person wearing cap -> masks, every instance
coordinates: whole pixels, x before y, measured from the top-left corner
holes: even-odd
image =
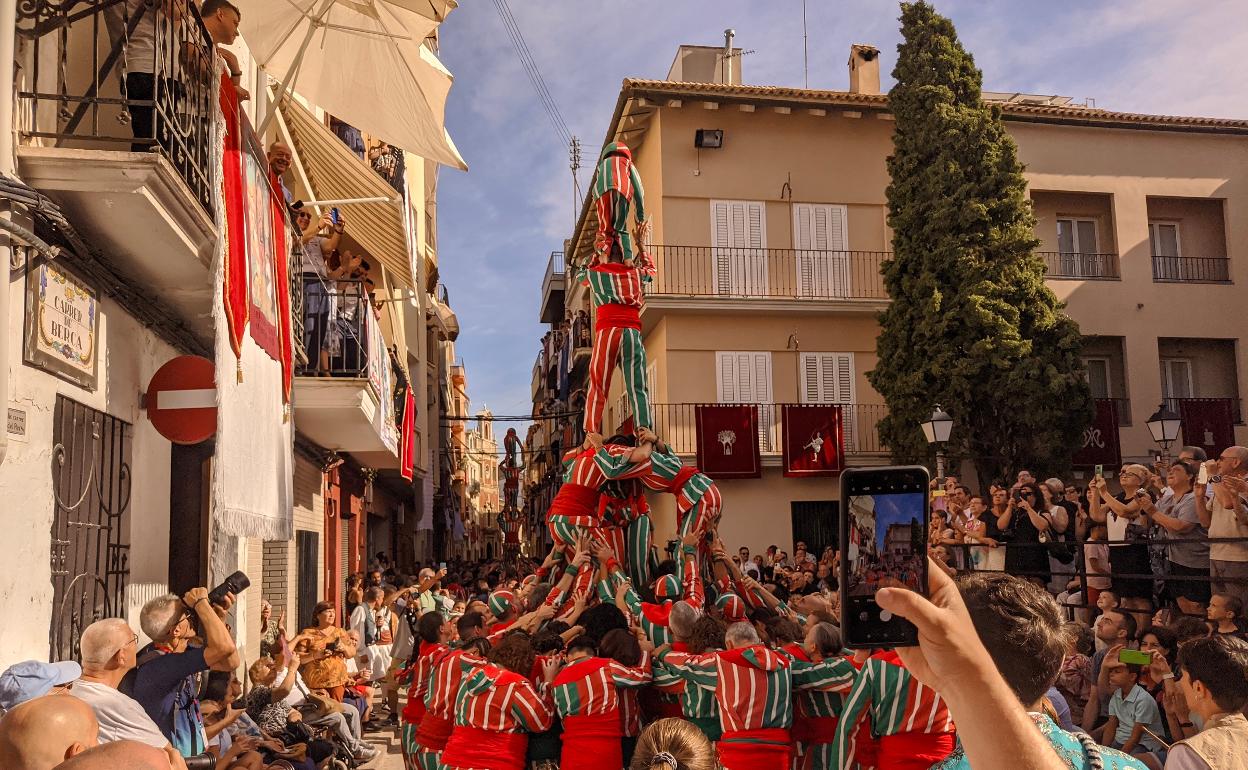
[[[9,711],[22,703],[55,691],[67,689],[80,675],[83,669],[75,662],[70,661],[54,663],[47,663],[40,661],[30,660],[17,663],[5,670],[0,676],[0,713]]]
[[[701,609],[705,598],[696,563],[696,543],[698,535],[691,533],[685,536],[677,553],[677,567],[684,581],[671,574],[660,576],[652,588],[658,603],[645,602],[624,574],[613,550],[603,543],[594,543],[594,551],[601,567],[599,594],[604,602],[614,602],[624,613],[635,615],[645,636],[658,646],[672,641],[669,620],[673,606],[681,599],[695,609]]]
[[[96,745],[98,741],[98,725],[90,707],[78,700],[57,692],[23,701],[7,712],[0,722],[0,768],[7,770],[52,770],[65,761]]]
[[[118,689],[126,674],[135,667],[138,637],[123,619],[109,618],[94,622],[82,632],[79,643],[83,667],[79,670],[80,676],[73,684],[70,694],[91,706],[99,723],[99,740],[104,743],[126,740],[139,742],[165,751],[173,767],[182,767],[182,758],[141,705]]]

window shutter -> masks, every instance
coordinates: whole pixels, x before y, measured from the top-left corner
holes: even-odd
[[[799,203],[794,205],[794,247],[797,252],[797,276],[799,296],[831,298],[848,296],[849,270],[847,247],[847,210],[844,205]]]
[[[732,244],[730,223],[731,215],[731,203],[713,200],[712,204],[713,222],[713,247],[712,262],[714,289],[716,293],[726,294],[731,292],[731,248]]]
[[[736,363],[735,354],[730,352],[718,352],[717,357],[717,400],[722,403],[733,403],[738,401],[738,394],[736,374]]]
[[[853,448],[856,429],[855,379],[854,353],[801,353],[801,363],[802,391],[800,395],[802,403],[815,404],[842,404],[843,435],[846,450]]]

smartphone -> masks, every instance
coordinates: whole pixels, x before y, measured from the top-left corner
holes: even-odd
[[[1152,659],[1150,653],[1138,650],[1124,649],[1119,652],[1118,657],[1119,662],[1126,664],[1132,664],[1146,666],[1150,664]]]
[[[842,629],[845,645],[851,648],[886,648],[917,645],[917,629],[908,621],[880,609],[874,596],[880,587],[905,587],[927,596],[928,496],[929,473],[925,468],[917,466],[895,466],[869,469],[848,469],[841,475],[840,570]]]
[[[1198,470],[1197,481],[1198,484],[1205,484],[1209,483],[1209,474],[1208,467],[1203,463],[1201,463]]]
[[[330,214],[331,222],[335,225],[340,224],[340,213],[338,207],[332,207],[329,212]]]
[[[1094,476],[1098,478],[1103,478],[1103,465],[1099,464],[1094,466]]]
[[[448,564],[444,561],[439,563],[439,570],[446,570]]]

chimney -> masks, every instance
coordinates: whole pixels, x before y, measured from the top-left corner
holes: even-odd
[[[880,94],[879,51],[873,46],[862,44],[852,44],[848,65],[849,69],[849,92],[854,93],[876,95]]]

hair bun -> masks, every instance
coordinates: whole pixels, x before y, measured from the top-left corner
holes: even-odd
[[[679,764],[676,758],[669,752],[658,752],[652,759],[650,763],[652,767],[660,763],[668,765],[673,770],[679,770]]]

